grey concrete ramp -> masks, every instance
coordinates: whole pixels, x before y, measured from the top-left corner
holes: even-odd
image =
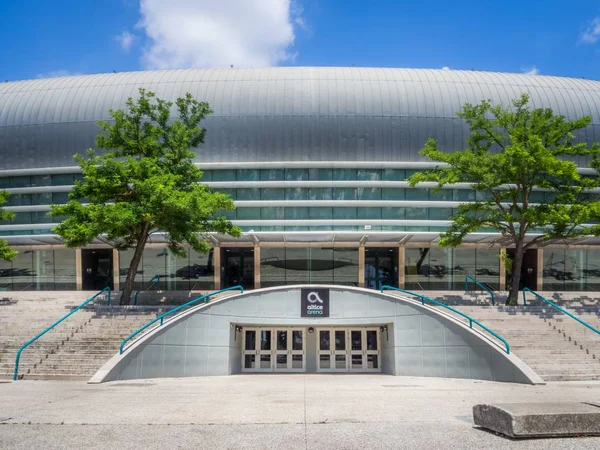
[[[591,403],[564,403],[511,403],[490,405],[486,404],[481,404],[473,406],[473,417],[475,425],[512,438],[532,438],[600,435],[600,408]]]

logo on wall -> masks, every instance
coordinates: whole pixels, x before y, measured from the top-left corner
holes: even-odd
[[[329,289],[301,289],[301,317],[329,317]]]

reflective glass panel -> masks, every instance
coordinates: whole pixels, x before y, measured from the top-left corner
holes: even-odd
[[[260,350],[271,350],[271,330],[261,330],[260,334],[261,338],[261,341],[260,346],[261,344]]]
[[[288,360],[288,355],[286,354],[278,354],[276,357],[276,368],[281,369],[285,369],[287,368]]]
[[[320,369],[330,369],[331,367],[331,355],[327,354],[323,354],[319,355],[319,365]]]
[[[340,370],[345,369],[346,369],[346,360],[347,358],[345,354],[341,355],[335,355],[335,368]]]
[[[351,342],[351,350],[355,351],[359,351],[362,350],[362,332],[359,330],[351,330],[350,334]]]
[[[378,363],[378,355],[367,355],[367,368],[370,369],[375,370],[379,368]]]
[[[361,354],[355,355],[357,354],[353,354],[352,356],[351,354],[351,359],[352,369],[362,369],[363,363],[363,357]]]
[[[271,368],[271,356],[270,354],[264,355],[266,354],[261,354],[260,357],[260,368],[263,369],[267,369]]]
[[[302,369],[303,367],[303,361],[304,355],[298,354],[293,354],[292,357],[292,369]]]
[[[244,368],[249,369],[255,369],[256,367],[256,356],[252,354],[246,354],[244,358]]]
[[[292,350],[295,351],[302,351],[303,349],[303,331],[301,330],[293,330],[292,333]]]
[[[324,351],[326,350],[330,350],[330,331],[328,330],[319,330],[319,348]]]
[[[278,330],[276,333],[277,346],[277,350],[287,350],[287,346],[288,334],[287,330]]]
[[[335,350],[338,351],[344,351],[346,348],[346,334],[345,330],[336,330],[335,333]]]
[[[366,340],[367,350],[371,350],[375,351],[378,350],[378,341],[377,337],[378,333],[376,330],[367,330],[366,333]]]
[[[254,330],[245,330],[245,350],[249,351],[253,351],[256,350],[256,331]]]

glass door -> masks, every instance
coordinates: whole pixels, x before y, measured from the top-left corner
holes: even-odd
[[[348,330],[339,328],[326,329],[320,328],[318,331],[318,371],[327,372],[348,372],[348,341],[347,343]]]
[[[272,339],[272,330],[268,329],[261,329],[252,328],[244,330],[242,372],[267,372],[273,370],[272,364],[273,360],[272,350],[273,346]]]
[[[330,329],[318,329],[317,342],[317,372],[328,372],[332,370],[332,344],[331,346],[332,330]]]
[[[349,329],[350,339],[350,362],[349,370],[352,372],[381,372],[380,349],[380,333],[378,328],[364,328],[360,329]]]
[[[363,330],[359,329],[349,329],[349,338],[350,342],[349,355],[350,360],[349,365],[349,372],[360,372],[364,371],[364,353],[365,349],[363,335]]]
[[[348,333],[346,329],[333,329],[334,337],[334,344],[332,353],[333,359],[332,366],[333,364],[332,370],[339,372],[344,372],[348,371],[347,339]]]
[[[304,329],[275,329],[275,346],[274,353],[275,371],[301,372],[305,370]]]

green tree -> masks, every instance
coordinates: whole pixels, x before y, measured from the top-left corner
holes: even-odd
[[[66,205],[53,205],[51,215],[68,217],[53,230],[63,238],[67,247],[83,247],[103,234],[120,250],[135,248],[129,267],[120,304],[129,303],[135,277],[148,237],[155,232],[164,232],[169,250],[176,256],[185,257],[185,243],[197,251],[206,252],[209,248],[201,233],[212,232],[240,236],[240,230],[218,212],[234,209],[233,201],[228,195],[214,191],[201,182],[202,171],[192,162],[196,154],[191,150],[203,142],[206,130],[198,125],[211,111],[207,103],[195,101],[189,93],[175,102],[178,120],[171,120],[172,103],[156,98],[153,93],[140,88],[138,100],[128,98],[125,110],[110,111],[112,122],[102,121],[97,124],[103,131],[96,139],[96,146],[109,151],[99,156],[91,148],[85,157],[74,155],[82,170],[84,180],[76,182]]]
[[[10,248],[7,241],[3,239],[0,239],[0,259],[7,261],[11,261],[15,258],[18,253]],[[0,208],[0,220],[12,220],[16,215],[11,211],[4,210],[3,208]],[[6,191],[0,191],[0,205],[4,205],[6,202],[10,194]]]
[[[436,190],[455,183],[470,183],[476,194],[476,201],[460,204],[452,218],[448,230],[440,236],[439,245],[453,247],[460,245],[468,233],[487,230],[498,231],[507,245],[514,245],[515,254],[512,266],[512,279],[507,303],[515,304],[518,296],[523,256],[527,249],[551,241],[585,235],[597,235],[600,231],[600,225],[590,225],[599,214],[600,206],[597,198],[587,190],[597,186],[597,181],[580,175],[574,162],[578,157],[595,158],[600,154],[600,144],[589,145],[576,139],[573,133],[588,126],[592,117],[568,120],[549,109],[532,109],[529,105],[529,95],[523,94],[520,98],[512,101],[510,107],[493,106],[491,101],[482,101],[479,105],[465,104],[458,116],[467,122],[471,132],[464,150],[439,149],[436,140],[430,138],[421,152],[423,156],[443,164],[433,169],[416,173],[409,180],[411,187],[423,182],[437,182]],[[527,232],[536,236],[526,240]],[[533,191],[541,189],[546,193]]]

